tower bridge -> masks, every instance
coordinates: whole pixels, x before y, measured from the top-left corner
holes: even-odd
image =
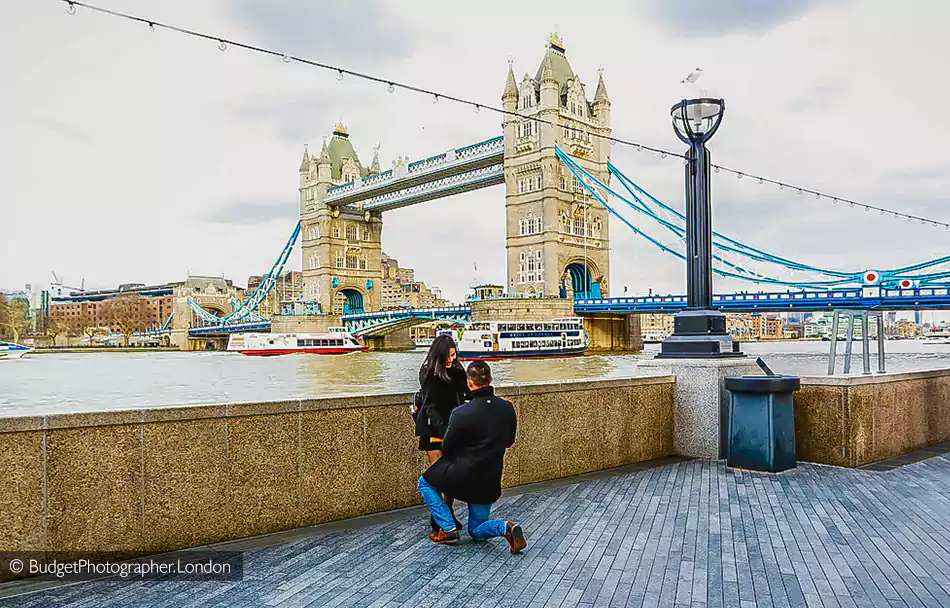
[[[413,162],[398,158],[391,170],[380,171],[378,150],[367,167],[362,163],[344,125],[339,123],[316,156],[305,149],[300,167],[300,223],[303,242],[304,297],[323,313],[341,315],[380,310],[382,214],[386,211],[491,186],[504,184],[506,209],[507,291],[513,295],[563,296],[573,294],[596,297],[608,292],[609,242],[607,210],[591,197],[559,160],[555,150],[558,145],[569,150],[587,171],[606,179],[610,141],[594,135],[610,135],[610,103],[602,73],[598,77],[593,96],[571,66],[562,39],[553,34],[533,77],[526,72],[519,83],[510,65],[501,98],[507,114],[501,126],[504,134]]]
[[[500,135],[414,161],[399,157],[389,170],[381,171],[377,149],[368,166],[361,161],[345,124],[338,124],[314,156],[305,148],[299,170],[299,222],[267,277],[243,304],[231,300],[210,313],[191,300],[176,313],[175,324],[191,322],[189,336],[197,340],[247,330],[308,331],[342,324],[378,346],[414,324],[439,319],[450,322],[491,317],[584,315],[595,347],[614,350],[639,347],[639,313],[673,312],[686,306],[685,296],[610,298],[610,215],[663,251],[685,260],[684,254],[650,236],[617,211],[623,207],[683,240],[685,215],[649,194],[610,163],[611,105],[602,71],[592,93],[570,64],[563,41],[555,34],[550,39],[536,71],[518,80],[510,63],[501,98],[505,112]],[[381,311],[383,212],[496,185],[505,186],[506,297],[458,307]],[[789,310],[950,308],[950,272],[932,272],[934,266],[950,264],[950,256],[892,270],[848,272],[822,269],[774,255],[714,232],[714,274],[790,290],[784,293],[720,294],[713,303],[729,311],[785,311]],[[302,315],[262,319],[253,312],[281,272],[298,238],[302,245],[303,292]],[[821,280],[773,277],[774,269],[784,273],[815,273]],[[751,271],[749,263],[768,265],[766,272]]]

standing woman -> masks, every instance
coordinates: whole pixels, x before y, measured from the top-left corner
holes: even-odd
[[[469,398],[466,373],[462,365],[457,358],[457,349],[454,341],[449,335],[439,335],[433,342],[419,373],[420,389],[422,400],[421,409],[416,416],[416,434],[419,438],[419,449],[426,452],[430,466],[442,456],[441,443],[447,429],[449,418],[453,409]],[[453,502],[451,497],[446,497],[446,503],[451,509]],[[433,530],[438,526],[432,521]]]

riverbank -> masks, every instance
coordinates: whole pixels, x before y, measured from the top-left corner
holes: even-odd
[[[119,348],[105,347],[65,347],[63,348],[37,348],[31,351],[30,354],[62,354],[85,353],[132,353],[155,352],[187,352],[174,347],[154,347],[146,348],[124,347]]]

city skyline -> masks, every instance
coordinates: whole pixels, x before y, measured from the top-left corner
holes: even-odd
[[[369,159],[377,141],[384,169],[399,154],[415,159],[500,134],[499,116],[363,83],[253,55],[139,27],[83,11],[67,16],[60,2],[16,4],[6,26],[22,61],[10,69],[2,116],[13,136],[0,145],[5,167],[15,167],[4,196],[15,202],[10,225],[21,228],[3,240],[0,280],[8,289],[49,280],[51,268],[71,282],[84,276],[89,287],[180,280],[188,273],[239,279],[267,271],[297,216],[296,169],[304,142],[314,151],[339,119],[346,123],[361,159]],[[939,98],[947,86],[932,77],[950,45],[934,34],[941,19],[917,20],[918,11],[882,4],[837,2],[819,9],[804,2],[764,8],[722,2],[697,31],[678,11],[650,1],[631,9],[575,15],[570,3],[546,3],[541,18],[527,6],[509,9],[507,22],[469,14],[460,27],[434,9],[393,15],[380,2],[335,3],[312,10],[274,2],[265,9],[238,0],[196,7],[177,1],[157,7],[133,1],[122,9],[253,41],[498,105],[509,57],[518,77],[535,71],[550,30],[559,30],[577,72],[591,91],[602,65],[613,104],[614,134],[677,150],[667,108],[684,93],[679,80],[698,63],[704,67],[703,85],[727,99],[726,119],[712,149],[715,162],[867,202],[940,219],[949,172],[936,147],[950,128],[936,123],[924,136],[916,128],[917,99]],[[715,228],[805,262],[850,270],[901,265],[943,253],[944,231],[847,209],[721,174],[713,182]],[[453,300],[464,298],[477,262],[481,279],[504,284],[504,190],[495,188],[386,213],[382,248]],[[619,225],[612,225],[612,293],[683,292],[682,263],[662,257]],[[682,166],[677,163],[614,145],[613,162],[667,201],[682,205]],[[755,289],[747,284],[716,280],[716,291]],[[26,230],[39,208],[49,216],[38,230]],[[338,25],[308,36],[318,17]],[[289,267],[300,269],[300,253],[294,253]],[[888,255],[882,256],[881,238],[890,241]],[[633,39],[615,37],[625,30],[637,32]],[[874,76],[887,71],[887,88]],[[935,2],[930,13],[950,10]]]

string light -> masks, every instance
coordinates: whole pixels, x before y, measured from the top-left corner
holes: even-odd
[[[474,113],[478,114],[480,111],[480,105],[476,104],[473,109]]]
[[[441,97],[460,104],[471,106],[477,112],[482,108],[500,114],[517,117],[523,120],[558,127],[558,122],[536,116],[525,116],[517,112],[494,106],[477,103],[470,100],[391,80],[295,56],[294,61],[314,67],[337,72],[337,80],[343,80],[344,73],[359,79],[388,85],[386,91],[393,92],[396,87],[413,92],[432,96],[433,105],[437,103]],[[66,3],[67,14],[75,14],[77,6],[103,14],[147,25],[152,29],[161,28],[178,33],[218,43],[218,47],[222,52],[230,45],[250,51],[282,58],[286,64],[292,59],[287,55],[267,48],[216,36],[93,5],[77,0],[60,0]],[[847,202],[852,207],[859,207],[867,211],[875,210],[892,215],[950,230],[950,223],[885,209],[812,190],[807,190],[819,199],[826,198],[835,202]],[[649,151],[665,159],[669,156],[686,159],[683,154],[608,135],[591,132],[591,137],[633,147],[638,151]],[[803,188],[778,181],[750,174],[719,165],[711,165],[716,172],[724,171],[735,174],[739,180],[746,175],[762,184],[766,182],[775,185],[781,190],[787,187],[795,188],[801,195]]]

